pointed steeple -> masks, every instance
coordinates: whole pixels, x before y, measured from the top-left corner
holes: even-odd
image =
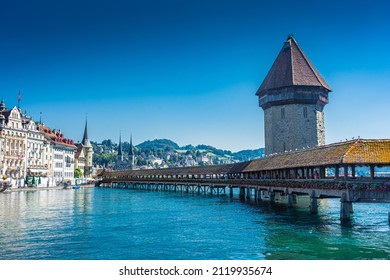
[[[131,133],[130,139],[130,143],[129,154],[127,155],[132,156],[134,155],[134,150],[132,142],[132,134]]]
[[[83,146],[86,147],[92,147],[92,146],[88,137],[87,119],[86,117],[86,119],[85,128],[83,137],[82,142]]]
[[[135,161],[134,148],[132,142],[132,135],[131,133],[130,140],[130,144],[128,156],[129,168],[129,169],[133,169],[134,167]]]
[[[120,134],[118,148],[118,153],[117,157],[118,155],[118,160],[124,161],[123,160],[122,146],[121,137],[121,132]]]

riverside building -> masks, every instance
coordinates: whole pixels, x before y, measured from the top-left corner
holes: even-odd
[[[6,108],[3,98],[0,103],[0,147],[1,145],[0,154],[0,166],[1,176],[5,175],[8,181],[15,186],[22,186],[27,172],[26,158],[27,150],[27,129],[23,126],[22,115],[20,110],[16,107],[9,109]]]
[[[86,124],[83,140],[80,146],[82,153],[76,153],[79,148],[74,144],[73,140],[66,138],[61,131],[52,129],[40,122],[34,122],[30,116],[23,114],[20,108],[16,106],[8,110],[3,99],[0,103],[0,176],[14,188],[30,186],[41,187],[47,187],[54,186],[66,183],[70,184],[74,184],[74,168],[82,165],[84,177],[90,177],[92,173],[92,167],[93,149],[88,137],[87,128]]]
[[[39,130],[44,134],[45,138],[49,145],[48,151],[51,159],[50,178],[49,186],[52,185],[58,185],[66,183],[69,184],[74,184],[74,177],[75,155],[76,147],[74,144],[73,140],[67,138],[62,134],[60,130],[51,129],[43,124],[39,124]]]

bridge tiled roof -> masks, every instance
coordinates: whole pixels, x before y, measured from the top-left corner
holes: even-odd
[[[251,161],[246,168],[243,169],[243,172],[250,172],[264,170],[272,170],[288,168],[303,167],[329,166],[339,164],[355,164],[359,165],[378,164],[390,165],[390,139],[381,139],[369,140],[360,139],[321,146],[304,150],[300,150],[272,156],[265,158]]]

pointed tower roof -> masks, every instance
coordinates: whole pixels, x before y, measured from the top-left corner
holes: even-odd
[[[121,137],[121,133],[120,135],[118,147],[118,156],[122,156],[122,146]]]
[[[129,156],[133,156],[134,154],[134,150],[132,142],[132,135],[131,133],[130,141]]]
[[[294,86],[308,86],[321,87],[328,91],[332,90],[321,76],[299,46],[293,37],[290,35],[285,42],[280,52],[267,75],[257,91],[255,95],[260,95],[264,92],[270,90],[284,88]]]
[[[88,137],[87,121],[87,118],[86,120],[84,134],[83,136],[82,143],[84,147],[92,147],[92,146]]]

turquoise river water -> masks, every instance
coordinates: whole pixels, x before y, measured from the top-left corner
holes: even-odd
[[[390,204],[354,203],[354,213],[351,223],[341,223],[339,219],[339,199],[320,199],[319,214],[315,215],[309,213],[307,197],[298,197],[298,204],[293,208],[288,208],[281,202],[274,204],[264,201],[256,203],[252,200],[242,202],[236,194],[232,199],[227,195],[215,196],[168,192],[160,192],[119,189],[86,188],[77,190],[50,190],[4,193],[0,193],[0,260],[29,260],[34,259],[55,260],[93,260],[102,259],[173,260],[274,259],[323,260],[390,259],[390,226],[387,219]]]

